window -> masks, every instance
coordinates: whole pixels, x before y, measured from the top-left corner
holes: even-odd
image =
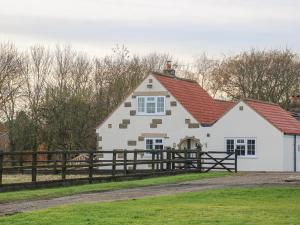
[[[231,153],[235,151],[235,150],[237,151],[237,155],[247,157],[251,157],[256,156],[256,139],[254,138],[229,138],[225,140],[225,144],[226,150],[228,153]]]
[[[146,113],[149,114],[154,114],[155,112],[155,97],[147,97],[146,100],[147,100],[146,103],[147,101],[146,106]]]
[[[245,156],[245,152],[246,146],[245,148],[245,143],[244,139],[237,139],[236,143],[237,141],[236,147],[237,155]]]
[[[229,154],[230,153],[234,152],[234,139],[227,139],[226,142],[226,150]]]
[[[244,156],[245,156],[245,145],[236,145],[236,147],[237,155]]]
[[[146,150],[158,150],[163,149],[163,140],[160,138],[146,138],[145,140]],[[150,152],[145,152],[145,157],[152,157],[152,153]]]
[[[153,148],[153,139],[146,139],[146,150],[152,150]]]
[[[138,112],[141,113],[146,112],[144,111],[145,109],[145,99],[143,98],[138,98]]]
[[[255,140],[253,139],[248,139],[247,142],[247,155],[255,155]]]
[[[137,115],[165,115],[165,97],[163,96],[138,96],[137,99]]]
[[[159,113],[163,113],[164,111],[164,107],[165,109],[164,105],[165,101],[164,97],[157,97],[157,112]]]

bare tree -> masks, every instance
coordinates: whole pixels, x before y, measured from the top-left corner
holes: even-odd
[[[202,55],[194,59],[194,61],[192,65],[183,67],[182,71],[179,72],[182,76],[182,77],[194,80],[198,82],[201,86],[203,88],[207,91],[214,97],[216,96],[219,90],[215,85],[213,77],[214,75],[213,71],[218,67],[219,63],[219,61],[215,59],[211,58],[209,58],[204,52]]]
[[[0,45],[0,109],[2,109],[4,105],[9,99],[13,98],[13,97],[20,87],[21,86],[20,77],[21,74],[23,70],[22,59],[21,55],[18,52],[13,43],[4,43]]]
[[[84,92],[86,91],[88,95],[89,94],[91,86],[91,78],[92,66],[91,61],[87,56],[86,54],[81,53],[76,56],[73,63],[70,73],[70,84],[72,89],[76,92]]]
[[[35,150],[37,149],[39,142],[40,135],[39,128],[40,130],[42,125],[41,116],[41,106],[43,102],[45,95],[46,82],[51,72],[52,57],[49,50],[42,46],[37,45],[30,48],[30,51],[27,55],[26,66],[26,70],[24,73],[25,80],[24,93],[25,104],[27,105],[29,110],[28,113],[30,118],[35,122],[33,129],[33,142],[32,149]]]
[[[242,98],[250,98],[278,103],[282,105],[283,107],[288,108],[289,102],[289,97],[294,94],[299,92],[300,66],[299,60],[297,55],[289,50],[280,51],[276,50],[268,51],[257,51],[253,49],[249,52],[244,52],[238,55],[224,59],[218,68],[213,71],[214,75],[214,81],[217,86],[221,87],[221,90],[226,93],[229,98],[237,99]]]
[[[23,83],[22,77],[23,69],[23,57],[11,43],[5,43],[0,45],[0,105],[1,119],[5,121],[6,127],[8,128],[9,144],[10,151],[16,151],[17,147],[17,137],[18,129],[17,131],[15,121],[16,115],[18,111],[18,103],[20,99],[20,88]],[[12,155],[13,164],[15,164],[16,157]]]

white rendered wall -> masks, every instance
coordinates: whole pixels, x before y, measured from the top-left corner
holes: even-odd
[[[284,138],[283,151],[284,171],[294,171],[294,136],[292,135],[285,135]]]
[[[256,156],[252,158],[248,158],[240,156],[238,158],[238,171],[284,171],[283,156],[283,147],[284,143],[283,138],[283,133],[279,131],[251,108],[243,102],[240,102],[213,125],[210,138],[208,142],[208,150],[225,151],[225,138],[230,138],[247,137],[256,139]],[[243,111],[239,110],[239,106],[243,106]]]
[[[157,116],[144,116],[138,115],[130,116],[130,110],[137,110],[137,98],[132,98],[132,95],[129,96],[120,106],[96,131],[98,135],[102,137],[102,141],[98,141],[98,146],[102,148],[102,150],[125,149],[129,150],[138,149],[145,149],[145,141],[139,141],[138,137],[145,133],[151,133],[166,134],[167,138],[162,138],[164,143],[163,143],[165,147],[173,147],[178,148],[179,141],[187,136],[198,138],[206,151],[205,144],[207,141],[206,133],[209,128],[202,127],[196,128],[188,128],[188,124],[185,123],[185,119],[190,119],[192,123],[198,123],[192,116],[169,92],[170,97],[167,97],[165,106],[166,110],[171,110],[171,115]],[[150,92],[167,91],[154,76],[149,75],[138,87],[134,92]],[[156,128],[150,128],[151,119],[162,119],[162,124],[158,124]],[[130,123],[126,129],[120,129],[119,126],[123,119],[130,119]],[[128,146],[128,140],[136,141],[136,146]],[[147,88],[147,84],[149,84],[149,79],[153,80],[152,87],[151,89]],[[170,101],[176,101],[178,106],[170,106]],[[131,102],[131,107],[125,107],[124,102]],[[108,128],[108,124],[112,124],[112,128]],[[132,158],[131,154],[128,158]]]

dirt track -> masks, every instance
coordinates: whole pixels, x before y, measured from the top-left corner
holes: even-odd
[[[0,207],[0,215],[14,214],[15,213],[36,210],[64,204],[88,202],[106,202],[118,200],[133,199],[149,196],[158,196],[186,192],[198,191],[212,189],[217,189],[235,187],[244,187],[267,186],[278,186],[282,185],[287,186],[296,186],[300,187],[300,182],[284,182],[290,176],[300,176],[300,174],[290,173],[248,173],[240,175],[218,178],[206,179],[197,181],[183,182],[183,183],[154,186],[126,189],[94,193],[77,194],[75,195],[45,200],[39,200],[16,202],[1,204]]]

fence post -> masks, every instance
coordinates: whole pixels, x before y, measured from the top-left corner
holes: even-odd
[[[167,148],[167,153],[166,151],[167,159],[167,170],[170,171],[171,169],[171,148]]]
[[[159,163],[160,159],[160,155],[158,150],[155,150],[156,154],[155,152],[156,156],[156,171],[159,171],[160,169],[160,161]]]
[[[134,154],[134,160],[133,169],[134,173],[136,173],[137,163],[137,152],[135,149]]]
[[[4,154],[2,150],[0,150],[0,187],[2,185],[2,181],[3,171],[3,162]]]
[[[95,153],[91,152],[89,154],[89,183],[92,183],[93,177],[93,162],[94,154]]]
[[[235,173],[237,173],[237,155],[238,157],[236,149],[234,153],[235,155]]]
[[[123,162],[124,166],[123,164],[124,168],[124,175],[128,174],[127,173],[127,152],[125,148],[124,150],[124,158],[123,156],[124,160],[124,164]]]
[[[164,169],[164,160],[163,149],[160,149],[160,162],[161,160],[160,166],[160,170],[163,171]]]
[[[184,162],[185,160],[184,165],[184,169],[187,170],[188,170],[188,161],[187,163],[188,157],[188,149],[185,149],[184,154]]]
[[[57,153],[53,154],[52,156],[53,159],[53,155],[54,155],[55,159],[54,160],[54,171],[53,169],[54,174],[58,174],[57,165]]]
[[[201,159],[202,161],[202,155],[201,148],[197,148],[197,168],[201,173],[202,169],[202,164]]]
[[[153,150],[151,150],[152,156],[152,172],[156,171],[155,170],[155,154]]]
[[[65,180],[66,178],[66,166],[67,154],[65,149],[63,152],[62,159],[63,163],[62,161],[62,170],[61,168],[62,174],[62,180]]]
[[[172,157],[172,170],[176,170],[175,165],[175,160],[174,162],[175,158],[175,148],[172,148],[172,153],[171,151]]]
[[[31,170],[32,174],[32,182],[36,182],[37,172],[37,167],[36,169],[37,163],[37,153],[35,150],[32,154],[32,166]]]
[[[115,176],[116,172],[116,150],[113,150],[113,154],[112,167],[112,176]]]

